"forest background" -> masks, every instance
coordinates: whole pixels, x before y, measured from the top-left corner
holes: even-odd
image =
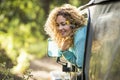
[[[12,72],[15,73],[23,73],[30,65],[30,61],[35,59],[36,58],[43,58],[47,53],[47,40],[48,36],[45,33],[43,27],[46,20],[50,11],[55,7],[57,6],[61,6],[63,4],[68,3],[78,7],[87,3],[90,0],[0,0],[0,65],[1,64],[5,64],[5,67],[12,69]],[[1,71],[4,70],[1,65],[0,66],[0,73],[1,75]]]

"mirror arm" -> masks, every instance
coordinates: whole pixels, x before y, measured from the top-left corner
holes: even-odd
[[[66,65],[67,63],[66,62],[62,62],[60,59],[60,57],[57,57],[57,58],[56,62],[62,65]]]
[[[56,63],[57,61],[57,64],[60,60],[60,57],[57,57]]]

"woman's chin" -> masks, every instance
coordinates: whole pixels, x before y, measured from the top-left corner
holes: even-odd
[[[67,35],[62,35],[63,38],[67,37],[65,36]]]
[[[68,35],[62,35],[63,38],[68,37]]]
[[[60,35],[64,38],[69,36],[69,34],[62,34]]]

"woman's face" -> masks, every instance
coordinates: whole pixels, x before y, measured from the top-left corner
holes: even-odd
[[[57,25],[58,29],[62,36],[62,37],[66,37],[70,35],[72,33],[72,29],[70,28],[70,24],[67,24],[66,18],[65,18],[61,15],[59,15],[56,20]]]

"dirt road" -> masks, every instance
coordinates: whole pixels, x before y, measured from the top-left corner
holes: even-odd
[[[31,61],[30,65],[30,69],[32,70],[31,74],[33,75],[33,79],[30,80],[50,80],[50,72],[53,71],[61,71],[61,67],[62,67],[60,64],[56,63],[56,60],[48,57],[45,57],[41,59],[36,59],[32,61]]]

